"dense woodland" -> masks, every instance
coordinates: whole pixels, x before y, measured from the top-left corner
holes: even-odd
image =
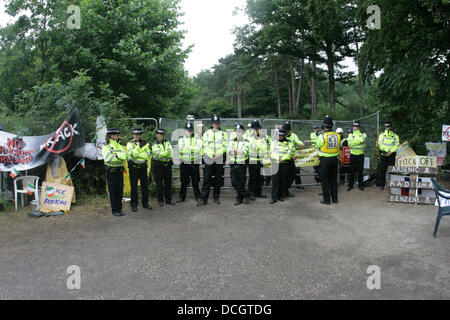
[[[220,59],[217,65],[190,78],[183,65],[191,49],[183,50],[184,31],[179,19],[182,13],[176,0],[6,0],[7,13],[15,18],[13,23],[0,29],[0,122],[5,130],[25,135],[43,134],[56,127],[74,107],[79,107],[88,139],[95,135],[95,118],[101,114],[106,117],[108,125],[120,125],[118,119],[130,116],[183,118],[189,113],[206,118],[214,111],[225,117],[271,117],[317,119],[329,114],[336,119],[349,120],[380,110],[383,120],[391,120],[402,141],[408,140],[418,152],[424,152],[424,142],[440,140],[441,125],[450,119],[449,99],[450,5],[446,0],[379,0],[375,1],[311,0],[248,0],[245,9],[251,23],[233,30],[236,36],[234,53]],[[367,9],[375,3],[381,10],[381,29],[369,29],[366,24],[372,15]],[[68,21],[73,13],[67,10],[70,5],[79,5],[81,16],[80,29],[68,29]],[[343,73],[342,62],[347,58],[355,60],[359,73]]]

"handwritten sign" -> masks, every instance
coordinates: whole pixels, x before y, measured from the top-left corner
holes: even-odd
[[[51,212],[60,211],[69,212],[70,210],[74,190],[73,186],[64,185],[60,184],[52,183],[44,181],[42,185],[41,194],[41,212]]]
[[[396,159],[400,159],[404,157],[409,157],[416,156],[416,154],[407,141],[400,145],[396,153]]]
[[[390,195],[389,198],[389,202],[406,203],[410,203],[429,204],[433,204],[435,200],[435,198],[429,197],[422,197],[410,196]]]
[[[311,148],[298,149],[296,150],[296,154],[297,158],[295,161],[295,166],[298,167],[307,167],[318,166],[320,162],[319,157],[318,150],[314,147],[309,147]]]
[[[437,168],[437,159],[436,157],[426,156],[406,156],[408,157],[404,157],[397,159],[396,164],[396,166],[401,167],[411,167],[415,166],[422,167],[428,167]]]
[[[391,173],[412,174],[437,174],[438,172],[437,168],[425,167],[409,167],[393,166],[389,166],[388,168],[388,172]]]

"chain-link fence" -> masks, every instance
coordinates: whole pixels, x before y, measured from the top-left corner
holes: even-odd
[[[359,119],[353,119],[360,122],[361,128],[361,132],[367,134],[365,153],[365,156],[370,158],[370,169],[375,170],[377,163],[377,142],[379,131],[379,112]],[[334,123],[334,129],[341,128],[344,130],[344,137],[348,137],[349,132],[351,132],[353,128],[353,121],[343,121],[335,120]]]
[[[291,123],[292,132],[296,133],[301,141],[309,140],[314,126],[322,127],[323,120],[282,119],[265,119],[257,118],[260,122],[263,129],[267,130],[267,134],[272,136],[275,128],[280,127],[286,122]],[[367,134],[366,154],[370,159],[370,165],[371,169],[376,168],[376,159],[377,141],[379,126],[379,112],[359,119],[353,119],[360,121],[362,131]],[[166,138],[174,145],[176,145],[179,137],[183,132],[176,129],[183,129],[187,121],[184,119],[179,120],[166,118],[159,118],[159,127],[166,129]],[[225,130],[233,130],[235,123],[239,123],[246,128],[256,118],[220,118],[220,127]],[[347,137],[349,132],[353,127],[352,125],[353,121],[348,121],[334,120],[334,129],[341,127],[344,131],[344,136]],[[201,118],[192,121],[196,130],[199,123],[203,124],[205,131],[211,126],[211,118]],[[300,177],[315,175],[312,168],[301,168]],[[174,180],[179,180],[177,174],[179,170],[179,165],[174,165]],[[318,185],[316,184],[308,184],[302,183],[302,185]],[[224,177],[229,179],[229,176]]]

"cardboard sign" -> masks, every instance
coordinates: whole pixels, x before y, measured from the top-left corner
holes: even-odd
[[[404,157],[409,157],[416,156],[416,154],[407,141],[400,145],[396,153],[396,159],[400,159]]]
[[[450,140],[450,125],[443,125],[442,128],[442,141],[444,141],[449,142]]]
[[[74,191],[74,187],[50,182],[44,181],[42,185],[41,194],[40,212],[48,212],[63,211],[66,213],[70,211],[71,204]]]
[[[438,172],[437,168],[425,167],[405,167],[393,166],[389,166],[388,168],[388,172],[391,173],[412,174],[437,174]]]
[[[309,147],[311,148],[300,149],[296,150],[296,154],[297,158],[295,161],[295,166],[298,167],[307,167],[318,166],[320,162],[319,157],[318,150],[314,147]]]
[[[401,158],[397,159],[396,164],[396,166],[401,167],[411,167],[415,166],[422,167],[428,167],[437,168],[437,159],[436,157],[424,156],[408,156]]]

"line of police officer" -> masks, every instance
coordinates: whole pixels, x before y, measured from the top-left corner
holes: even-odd
[[[342,145],[342,128],[332,132],[332,119],[326,115],[322,125],[323,133],[319,132],[318,127],[314,127],[309,140],[302,142],[295,133],[291,132],[290,122],[286,122],[276,133],[277,139],[273,139],[262,132],[260,122],[255,119],[245,133],[242,124],[235,123],[235,132],[228,139],[225,131],[220,128],[220,119],[215,113],[211,119],[212,126],[204,134],[201,123],[196,134],[192,123],[188,122],[185,127],[185,135],[178,140],[181,186],[177,202],[185,201],[188,184],[192,183],[197,206],[207,205],[211,186],[213,189],[213,200],[219,206],[220,191],[224,172],[224,162],[229,162],[231,183],[236,192],[235,205],[248,204],[257,197],[266,198],[262,191],[264,180],[262,173],[265,162],[271,162],[270,170],[272,183],[271,204],[293,196],[288,190],[300,172],[295,166],[295,149],[304,147],[305,143],[311,143],[319,149],[320,165],[314,168],[316,174],[315,178],[322,183],[323,204],[338,203],[337,183],[338,155]],[[156,133],[157,141],[151,145],[141,139],[142,129],[133,129],[133,139],[124,147],[119,144],[118,130],[113,128],[107,131],[107,142],[102,150],[105,164],[105,169],[112,211],[114,216],[123,216],[122,206],[124,162],[128,162],[130,174],[131,198],[131,210],[137,212],[138,201],[137,186],[140,179],[142,192],[142,204],[145,209],[153,209],[148,203],[148,163],[150,159],[153,174],[156,184],[158,202],[161,207],[165,204],[174,205],[171,197],[172,179],[173,151],[170,142],[164,139],[165,129],[158,129]],[[363,190],[362,174],[366,134],[360,131],[360,123],[355,121],[347,139],[351,154],[351,170],[348,191],[353,189],[355,172],[357,172],[359,189]],[[384,132],[379,136],[378,142],[381,152],[380,175],[381,188],[384,189],[387,165],[394,165],[396,151],[399,143],[398,136],[391,131],[391,124],[387,121]],[[200,166],[204,163],[204,182],[200,191]],[[246,172],[249,167],[249,184],[246,190]],[[295,184],[302,184],[298,179]]]

